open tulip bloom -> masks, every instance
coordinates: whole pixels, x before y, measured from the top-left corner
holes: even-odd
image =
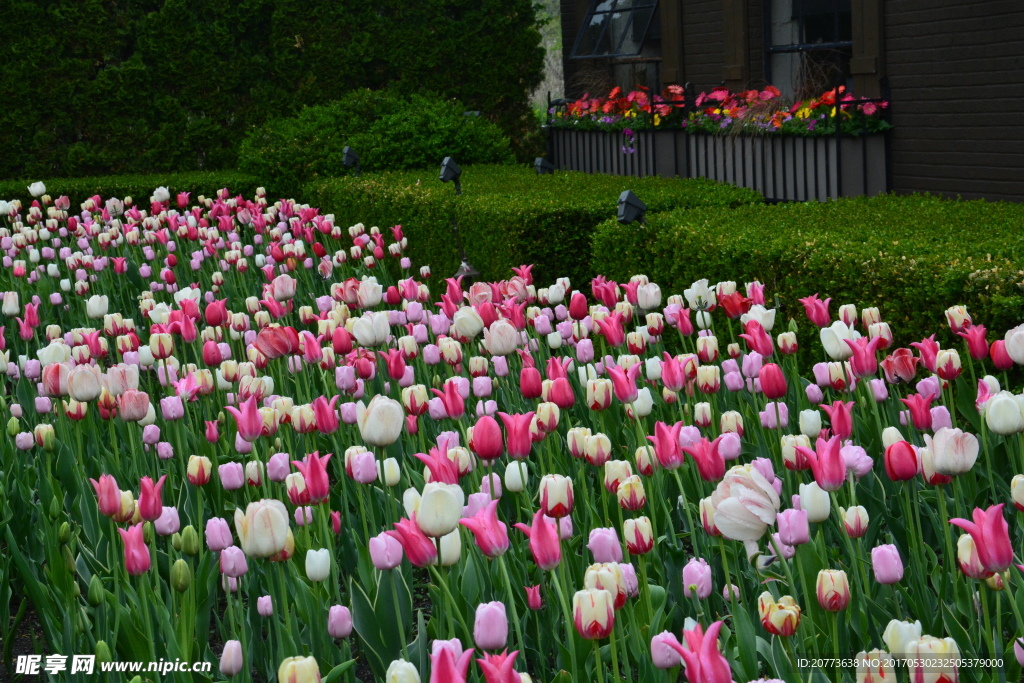
[[[764,284],[704,280],[675,289],[642,276],[575,282],[523,266],[495,282],[439,277],[414,262],[402,226],[371,228],[290,200],[218,191],[209,196],[157,188],[150,197],[49,197],[40,183],[31,202],[0,201],[0,407],[8,433],[0,448],[0,593],[33,613],[47,653],[124,660],[198,662],[235,679],[419,682],[619,681],[892,680],[905,665],[913,681],[1021,680],[1021,607],[1024,578],[1016,552],[1024,540],[1024,404],[1014,366],[1024,363],[1024,324],[999,335],[953,305],[931,330],[903,329],[880,309],[841,305],[819,291],[777,310]]]

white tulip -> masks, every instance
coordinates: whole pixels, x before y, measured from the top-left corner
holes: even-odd
[[[525,462],[514,460],[507,464],[504,477],[504,481],[506,490],[517,493],[524,491],[528,484],[529,478],[528,466]]]
[[[430,537],[437,538],[444,536],[455,530],[461,516],[464,499],[464,494],[458,485],[431,482],[425,485],[420,500],[416,521],[423,533]]]
[[[329,550],[325,548],[317,550],[308,550],[306,554],[305,563],[306,575],[309,580],[315,582],[323,581],[329,577],[330,573],[331,559]]]
[[[821,413],[817,410],[801,410],[799,417],[799,424],[801,433],[809,439],[816,438],[820,435],[822,426]]]
[[[861,336],[858,332],[844,323],[840,320],[836,320],[831,325],[820,330],[820,336],[822,344],[827,354],[835,361],[845,361],[853,355],[852,350],[844,340],[854,340]]]
[[[817,483],[813,482],[809,484],[800,484],[799,488],[800,508],[808,513],[808,521],[814,523],[821,522],[828,518],[830,510],[831,504],[829,493],[821,489]]]

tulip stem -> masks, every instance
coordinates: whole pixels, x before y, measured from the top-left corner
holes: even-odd
[[[390,581],[396,616],[396,624],[398,629],[403,659],[409,660],[404,622],[397,586],[397,582],[394,570],[390,570],[391,573],[389,577]]]
[[[841,683],[842,679],[842,669],[840,665],[840,641],[838,635],[838,626],[839,616],[838,613],[832,615],[832,638],[834,646],[835,668],[835,677],[836,683]]]
[[[638,560],[640,572],[641,583],[640,588],[647,614],[647,618],[649,629],[649,633],[653,633],[655,628],[654,617],[647,572],[645,555],[639,555]]]
[[[685,491],[678,469],[674,469],[672,472],[680,492],[682,499],[682,503],[689,530],[691,547],[693,548],[696,556],[700,556],[697,546],[697,536]]]
[[[569,650],[570,654],[573,676],[577,676],[577,666],[575,646],[575,641],[573,635],[573,618],[560,582],[558,576],[558,572],[561,568],[561,564],[551,571],[551,577],[560,601],[565,621],[566,637],[567,638],[566,645]]]
[[[615,628],[613,623],[612,633],[610,635],[610,641],[612,665],[612,679],[613,683],[618,683],[619,679],[618,657]]]
[[[595,638],[593,645],[595,656],[595,669],[599,672],[598,679],[599,683],[605,683],[606,679],[606,674],[604,664],[601,656],[600,647],[598,642]]]
[[[526,645],[523,637],[520,619],[514,593],[504,557],[504,555],[499,555],[497,559],[503,578],[508,595],[509,603],[511,608],[515,634],[516,634],[518,649],[522,652],[524,660],[526,659]]]
[[[988,586],[979,586],[979,592],[982,605],[982,615],[984,620],[985,636],[986,643],[989,649],[989,655],[993,660],[997,658],[995,642],[995,635],[992,628],[991,616],[988,601]],[[996,674],[996,667],[993,665],[993,673]]]

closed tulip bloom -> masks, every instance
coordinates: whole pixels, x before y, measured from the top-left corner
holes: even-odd
[[[887,544],[873,548],[871,556],[874,573],[877,582],[884,585],[895,584],[903,578],[904,568],[898,550],[895,545]]]
[[[1024,512],[1024,475],[1019,474],[1014,476],[1011,482],[1011,496],[1014,504],[1017,509]]]
[[[305,657],[298,656],[286,658],[280,665],[278,671],[278,683],[320,683],[321,679],[318,662],[311,656]],[[419,683],[419,677],[413,679],[395,679],[394,683],[406,683],[413,680]],[[389,677],[388,683],[393,683]]]
[[[634,519],[627,519],[623,524],[623,537],[626,543],[627,549],[631,555],[645,555],[653,549],[654,542],[653,533],[650,521],[645,515]]]
[[[859,538],[865,535],[868,529],[869,517],[866,509],[862,506],[855,506],[841,510],[847,535],[851,538]]]
[[[190,483],[197,486],[205,485],[210,479],[212,464],[209,458],[205,456],[193,455],[189,457],[187,468],[187,477]]]
[[[988,428],[996,434],[1006,435],[1024,432],[1024,416],[1020,405],[1013,394],[1007,391],[1001,391],[990,398],[984,406],[984,415]]]
[[[766,398],[773,400],[784,397],[787,394],[788,388],[785,376],[780,366],[770,363],[763,366],[758,374],[760,381],[762,392]]]
[[[762,625],[768,633],[779,636],[788,637],[793,635],[800,623],[802,611],[791,596],[783,596],[777,602],[769,591],[765,591],[759,596],[758,603],[759,614]]]
[[[492,558],[497,557],[505,553],[509,546],[509,541],[506,524],[500,521],[497,516],[497,510],[500,500],[493,500],[482,510],[472,517],[459,520],[459,524],[464,526],[472,532],[477,546],[485,556]]]
[[[180,529],[180,520],[177,509],[173,507],[164,506],[160,516],[154,523],[154,528],[159,535],[164,536],[170,536],[177,533]]]
[[[95,366],[87,365],[78,365],[69,372],[67,383],[68,393],[71,398],[80,402],[87,402],[92,401],[99,397],[101,390],[100,376],[99,371]]]
[[[979,443],[977,437],[958,429],[944,427],[937,430],[933,436],[925,435],[925,439],[932,453],[933,459],[933,467],[937,473],[949,476],[958,476],[971,470],[977,460],[979,449]]]
[[[595,563],[587,568],[584,578],[584,588],[590,590],[606,590],[613,596],[613,608],[617,610],[624,606],[629,596],[629,588],[622,568],[632,566],[612,562],[614,563]]]
[[[245,554],[241,549],[235,546],[229,546],[220,552],[219,564],[220,572],[225,575],[234,578],[241,577],[247,573],[248,568]]]
[[[685,565],[682,571],[682,581],[685,598],[692,598],[695,594],[698,599],[703,600],[710,596],[712,589],[712,571],[707,562],[702,558],[693,558]]]
[[[507,644],[509,626],[504,603],[495,601],[478,605],[476,609],[474,627],[474,642],[480,649],[491,650],[503,648]]]
[[[529,471],[528,466],[523,461],[512,461],[506,464],[504,479],[505,490],[515,493],[520,493],[524,491],[528,485]]]
[[[615,529],[611,528],[595,528],[590,531],[589,540],[587,547],[591,552],[596,563],[604,563],[613,562],[617,563],[622,562],[622,549]]]
[[[327,625],[328,634],[335,639],[343,639],[349,637],[353,628],[353,621],[351,613],[347,607],[339,605],[333,605],[329,611]]]
[[[954,639],[949,637],[941,639],[928,635],[924,635],[919,639],[908,643],[908,668],[911,680],[932,683],[954,683],[959,680],[958,667],[957,663],[961,657],[960,651]]]
[[[975,507],[972,521],[959,518],[950,519],[950,523],[965,530],[975,542],[981,563],[985,570],[995,573],[1004,572],[1013,562],[1013,550],[1009,537],[1007,523],[1003,514],[1003,503],[989,507],[986,511]]]
[[[468,446],[477,456],[484,460],[492,460],[498,458],[504,451],[504,443],[501,430],[496,420],[488,415],[483,415],[473,427],[473,434]]]
[[[818,575],[816,589],[818,602],[825,611],[837,612],[847,608],[851,597],[848,579],[845,571],[839,570],[821,570]]]
[[[561,558],[561,552],[558,529],[555,523],[546,521],[543,511],[539,510],[535,513],[531,527],[520,523],[514,526],[527,535],[532,556],[536,565],[543,570],[552,570],[560,564]]]
[[[697,368],[697,374],[696,381],[697,387],[703,394],[716,394],[720,389],[721,383],[719,366],[715,365],[703,365]]]
[[[127,572],[133,576],[138,576],[147,572],[151,565],[151,556],[143,535],[143,524],[139,523],[126,529],[118,528],[117,530],[124,543],[125,565]]]
[[[922,626],[920,621],[910,622],[891,619],[883,633],[882,638],[889,652],[895,657],[902,659],[911,655],[910,644],[920,639],[922,635]]]
[[[119,415],[121,419],[127,422],[138,422],[145,419],[150,409],[150,400],[149,395],[145,392],[128,389],[117,398],[118,404]]]
[[[205,531],[205,536],[208,548],[212,551],[217,552],[221,551],[233,544],[233,540],[230,528],[228,524],[224,519],[215,517],[209,519],[206,524]]]
[[[357,404],[357,421],[361,437],[364,442],[374,446],[387,446],[398,440],[404,423],[404,414],[401,404],[394,400],[381,395],[375,395],[368,406],[364,406],[361,402]]]
[[[799,490],[800,508],[807,512],[809,522],[816,523],[821,522],[828,518],[831,508],[830,499],[828,493],[821,489],[817,484],[812,482],[808,484],[799,484]]]
[[[328,549],[311,550],[306,551],[305,564],[305,568],[307,577],[310,581],[317,582],[325,580],[330,574],[331,561],[330,552]]]
[[[97,497],[98,508],[101,514],[109,517],[113,517],[119,513],[121,506],[121,493],[118,487],[116,480],[112,475],[106,474],[102,474],[98,481],[90,478],[90,482],[93,487]]]
[[[592,410],[598,411],[606,409],[610,406],[614,392],[613,384],[610,379],[600,378],[588,379],[586,385],[586,398],[587,406]]]
[[[643,482],[639,476],[635,475],[631,475],[622,481],[616,491],[617,501],[621,508],[628,511],[634,511],[642,509],[646,505],[647,501],[646,494]]]
[[[652,661],[655,667],[659,669],[670,669],[682,665],[684,660],[678,651],[682,647],[675,635],[668,631],[665,631],[653,637],[650,646]]]
[[[628,477],[632,475],[632,468],[628,461],[618,460],[608,460],[604,465],[604,475],[603,480],[606,490],[611,493],[615,493],[623,481]]]
[[[572,480],[561,475],[549,474],[542,477],[540,484],[540,506],[545,515],[555,518],[561,518],[571,513],[573,508],[574,500]]]
[[[778,513],[777,520],[780,540],[784,545],[794,546],[809,543],[809,527],[807,510],[788,509]]]
[[[886,472],[890,479],[894,481],[904,481],[912,479],[916,476],[919,470],[919,465],[917,453],[912,445],[905,441],[901,440],[894,443],[885,450],[884,460]]]
[[[288,514],[284,504],[278,500],[261,500],[257,502],[249,503],[244,513],[237,507],[235,511],[234,521],[240,544],[246,555],[253,557],[270,558],[285,550],[290,532]]]
[[[240,641],[236,640],[228,640],[225,644],[221,656],[219,666],[220,672],[227,677],[231,677],[240,672],[244,666],[242,647]]]
[[[402,543],[388,533],[384,532],[370,539],[368,547],[373,565],[377,570],[388,570],[393,569],[401,564],[404,554]]]
[[[272,597],[269,595],[258,597],[257,602],[257,610],[260,616],[265,617],[269,617],[273,615],[273,606]]]
[[[423,533],[433,538],[438,538],[447,534],[456,529],[460,518],[464,497],[462,490],[456,485],[437,483],[429,483],[424,486],[416,521]]]
[[[573,598],[573,612],[574,624],[578,633],[585,639],[590,640],[602,639],[610,635],[614,626],[614,618],[613,596],[606,590],[591,589],[578,591]]]
[[[882,650],[875,649],[867,652],[861,651],[856,658],[856,683],[888,683],[897,679],[895,670],[896,660],[888,653]]]

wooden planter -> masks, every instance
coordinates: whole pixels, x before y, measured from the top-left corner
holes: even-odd
[[[703,177],[757,190],[771,201],[821,201],[842,197],[874,195],[888,191],[888,149],[884,133],[855,137],[818,137],[731,135],[715,136],[699,133],[691,134],[681,130],[637,131],[631,145],[622,133],[550,128],[548,157],[559,169],[618,175],[678,177]]]

